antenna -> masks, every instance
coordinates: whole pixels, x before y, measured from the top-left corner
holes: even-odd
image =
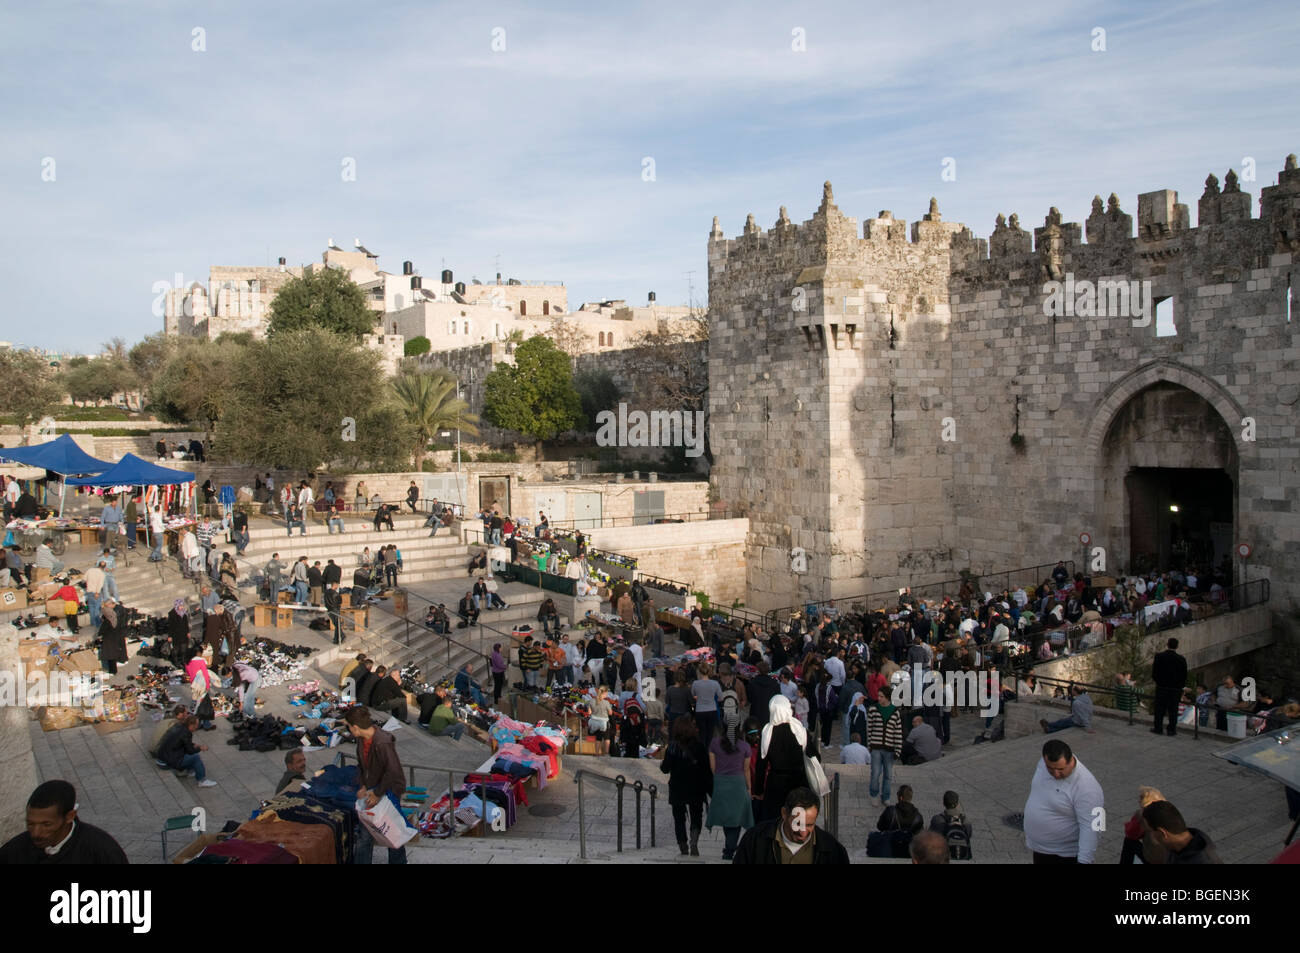
[[[693,278],[696,271],[692,270],[685,273],[688,278],[688,302],[691,309],[695,308],[694,299],[694,291]]]

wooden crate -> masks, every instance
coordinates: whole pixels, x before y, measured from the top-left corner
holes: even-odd
[[[81,545],[85,546],[98,546],[100,530],[95,528],[80,528]]]
[[[342,626],[346,630],[355,631],[368,628],[368,607],[361,607],[340,609],[340,615],[344,621]]]
[[[291,591],[282,591],[277,594],[277,604],[283,605],[293,603],[296,595]]]
[[[254,625],[260,627],[269,627],[275,625],[275,619],[276,607],[268,604],[259,604],[254,606]]]
[[[293,610],[285,606],[277,606],[275,609],[275,626],[287,628],[292,627],[293,623]]]

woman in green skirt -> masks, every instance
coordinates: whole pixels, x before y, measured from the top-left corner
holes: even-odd
[[[723,858],[728,861],[733,858],[742,830],[754,826],[751,802],[752,774],[752,748],[742,737],[738,700],[734,692],[728,690],[722,698],[723,731],[712,739],[709,746],[710,765],[714,774],[713,795],[709,805],[706,823],[709,828],[721,825],[725,836]]]

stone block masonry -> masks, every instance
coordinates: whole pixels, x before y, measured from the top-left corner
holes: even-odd
[[[740,237],[726,239],[716,219],[708,243],[711,320],[709,422],[719,505],[749,513],[747,564],[750,604],[760,609],[946,579],[965,567],[981,573],[1078,555],[1080,531],[1106,550],[1109,571],[1128,569],[1139,556],[1126,479],[1135,467],[1222,469],[1232,483],[1232,540],[1252,543],[1249,578],[1271,577],[1274,609],[1300,608],[1300,450],[1294,420],[1300,389],[1300,346],[1291,314],[1300,244],[1300,174],[1293,156],[1261,197],[1259,219],[1230,171],[1222,188],[1212,175],[1198,204],[1198,228],[1173,190],[1139,196],[1137,230],[1116,196],[1096,198],[1085,225],[1064,222],[1054,208],[1033,232],[1000,215],[988,240],[941,218],[936,201],[910,229],[886,210],[861,226],[838,210],[829,182],[814,217],[796,226],[783,209],[773,229],[762,230],[751,215]],[[1088,308],[1050,314],[1045,286],[1052,282],[1148,282],[1157,319],[1114,314],[1124,296],[1110,283]],[[792,573],[790,551],[807,550],[807,573]],[[1170,307],[1175,334],[1158,334]]]

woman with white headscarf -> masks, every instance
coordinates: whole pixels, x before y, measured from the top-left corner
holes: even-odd
[[[755,783],[755,796],[762,796],[763,820],[778,817],[788,794],[794,789],[808,786],[804,757],[817,755],[816,742],[794,717],[790,701],[784,695],[776,694],[769,702],[769,721],[762,731]]]

